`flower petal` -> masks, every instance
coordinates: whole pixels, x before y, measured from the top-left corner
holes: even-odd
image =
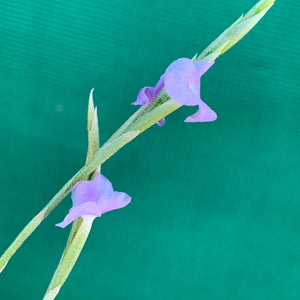
[[[214,62],[203,60],[201,60],[194,63],[194,64],[198,72],[198,75],[201,77],[214,63]]]
[[[140,90],[136,101],[131,104],[135,105],[143,105],[151,102],[157,95],[163,87],[164,85],[164,76],[163,74],[160,78],[160,79],[154,88],[152,87],[144,87]]]
[[[208,122],[213,121],[217,119],[217,114],[205,103],[201,100],[201,105],[200,103],[198,111],[194,114],[186,118],[185,122]]]
[[[186,58],[180,58],[170,64],[165,73],[164,81],[167,94],[176,102],[180,103],[184,105],[193,106],[199,104],[200,94],[200,79],[199,72],[194,64],[190,59]]]
[[[72,196],[73,206],[75,206],[81,203],[88,202],[97,202],[99,198],[104,192],[108,192],[113,191],[113,188],[111,183],[106,177],[101,174],[98,174],[95,178],[89,181],[81,181],[76,184],[73,188],[71,198]]]
[[[154,89],[154,96],[153,100],[155,98],[164,86],[164,73],[160,78]]]
[[[145,87],[141,89],[137,97],[137,100],[131,104],[135,105],[143,105],[148,103],[152,101],[155,97],[155,92],[153,87]]]
[[[76,219],[81,216],[90,215],[88,216],[100,217],[102,213],[100,205],[94,202],[85,202],[72,207],[69,211],[69,212],[63,221],[64,222],[62,222],[55,225],[64,228]]]
[[[171,63],[154,88],[150,87],[145,87],[141,89],[136,100],[133,104],[136,105],[143,105],[152,101],[163,88],[165,88],[166,92],[174,101],[184,105],[191,106],[199,105],[199,109],[196,113],[186,119],[185,122],[203,122],[214,121],[217,117],[216,113],[209,108],[201,99],[200,94],[200,82],[201,76],[215,63],[209,61],[203,60],[195,62],[187,58],[180,58]],[[157,122],[158,126],[163,126],[166,119],[162,119]]]
[[[165,124],[165,118],[160,119],[157,123],[156,121],[156,124],[161,127]]]
[[[124,207],[130,203],[131,199],[131,197],[125,193],[121,192],[107,192],[102,195],[98,202],[98,204],[101,208],[102,213],[117,209]]]

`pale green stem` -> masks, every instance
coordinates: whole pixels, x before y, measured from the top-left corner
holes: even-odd
[[[136,137],[139,133],[139,130],[134,132],[129,132],[117,138],[113,141],[101,147],[94,157],[81,169],[73,176],[41,211],[30,221],[20,233],[9,247],[0,258],[0,272],[2,272],[9,260],[16,251],[31,234],[39,225],[49,214],[66,196],[70,192],[72,188],[78,181],[82,180],[95,170],[105,161],[117,151],[130,141]]]
[[[174,111],[181,106],[169,98],[163,90],[153,102],[140,108],[109,140],[106,144],[99,149],[94,157],[67,182],[63,187],[46,206],[21,232],[10,246],[0,258],[0,272],[2,271],[11,257],[27,238],[37,227],[42,221],[63,199],[71,190],[74,185],[79,181],[85,178],[95,170],[104,162],[123,146],[135,138],[139,134],[154,124],[161,119]],[[225,52],[242,38],[263,16],[272,5],[275,0],[261,0],[244,16],[240,18],[203,51],[198,57],[192,60],[196,61],[201,59],[214,60]]]
[[[10,246],[4,253],[1,257],[0,260],[0,274],[6,266],[9,260],[14,253],[39,225],[45,217],[46,209],[43,209],[40,213],[35,216],[21,232]]]
[[[84,235],[89,236],[85,232],[80,229],[84,220],[81,216],[73,222],[66,246],[63,252],[62,258],[54,274],[49,287],[46,293],[45,299],[54,299],[58,293],[63,283],[59,287],[51,286],[52,282],[54,285],[58,282],[60,278],[64,278],[66,280],[72,269],[63,265],[69,260],[65,259],[69,256],[69,248],[72,253],[74,245],[73,240],[80,239],[80,235]],[[88,136],[88,148],[86,160],[86,163],[92,159],[99,149],[99,142],[100,144],[99,135],[99,129],[97,113],[97,108],[94,107],[93,96],[93,88],[89,98],[87,126]],[[88,180],[100,172],[100,165],[97,169],[88,176]]]
[[[88,216],[83,217],[85,218],[81,218],[81,223],[77,230],[75,235],[69,245],[67,251],[64,252],[58,267],[50,283],[43,300],[51,300],[55,298],[59,291],[61,287],[67,278],[76,262],[85,243],[90,231],[94,217]]]
[[[64,257],[64,255],[67,251],[73,240],[77,232],[79,227],[80,227],[82,222],[82,218],[78,218],[73,221],[71,230],[68,238],[67,243],[64,250],[63,255]]]

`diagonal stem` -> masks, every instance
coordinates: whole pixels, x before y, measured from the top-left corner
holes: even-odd
[[[160,95],[148,106],[144,106],[137,111],[109,140],[106,144],[100,148],[92,159],[70,179],[45,207],[44,209],[35,216],[21,232],[14,241],[0,258],[0,273],[2,272],[9,260],[16,251],[39,225],[49,214],[65,197],[71,190],[75,183],[83,179],[96,169],[117,151],[133,139],[139,134],[181,106],[181,105],[170,99],[160,105],[159,102],[164,95]],[[251,30],[272,6],[275,0],[261,0],[245,15],[240,18],[227,29],[214,41],[197,57],[192,60],[196,61],[201,59],[214,60],[224,53],[240,40],[246,34]]]
[[[80,217],[80,222],[75,235],[66,250],[63,254],[60,262],[50,283],[43,300],[53,300],[59,292],[61,287],[67,278],[76,262],[84,246],[90,231],[94,217],[92,216],[87,216],[83,217]]]

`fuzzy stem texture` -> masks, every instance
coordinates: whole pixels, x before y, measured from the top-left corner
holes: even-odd
[[[163,89],[151,103],[143,106],[131,117],[120,128],[96,153],[87,164],[74,175],[39,213],[30,221],[0,258],[0,273],[2,272],[11,257],[23,243],[49,214],[66,196],[77,182],[86,178],[117,151],[141,133],[180,107],[182,105],[169,98]],[[246,15],[242,16],[227,29],[214,41],[197,57],[193,58],[193,61],[203,60],[204,59],[214,61],[240,40],[246,34],[250,31],[272,6],[275,0],[260,0]]]

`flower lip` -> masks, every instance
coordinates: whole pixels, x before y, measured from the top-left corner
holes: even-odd
[[[174,101],[187,106],[194,106],[198,105],[198,111],[194,114],[186,119],[185,122],[205,122],[214,121],[217,117],[216,113],[207,105],[201,100],[200,93],[200,82],[201,76],[215,63],[209,61],[203,60],[195,62],[187,58],[179,58],[169,65],[164,74],[161,76],[159,81],[154,88],[150,87],[145,87],[141,89],[136,100],[133,104],[136,105],[143,105],[153,101],[163,87],[165,88],[166,92]],[[158,125],[162,126],[165,121],[159,120]]]
[[[184,105],[191,106],[199,105],[201,101],[200,92],[200,79],[203,74],[213,65],[213,62],[205,61],[201,61],[194,63],[188,58],[180,58],[170,64],[165,73],[165,88],[168,95],[176,102],[180,103]]]
[[[65,227],[77,218],[81,216],[87,216],[99,217],[106,212],[124,207],[129,204],[131,200],[130,196],[122,192],[118,192],[114,191],[111,183],[106,177],[99,173],[95,178],[89,181],[80,181],[73,187],[71,196],[72,198],[73,206],[63,221],[63,222],[56,224],[58,226],[63,228]]]

